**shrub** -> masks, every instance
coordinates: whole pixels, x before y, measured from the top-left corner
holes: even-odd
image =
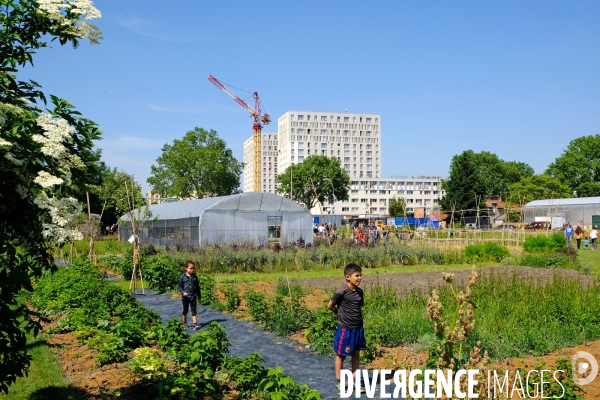
[[[567,247],[566,238],[561,233],[556,233],[549,236],[543,234],[539,234],[528,236],[525,240],[523,244],[523,249],[528,252],[536,253],[549,252],[554,252],[558,251],[563,248]]]
[[[216,286],[216,280],[213,275],[203,274],[198,274],[198,277],[200,289],[201,292],[199,301],[201,305],[210,305],[216,302],[215,292]]]
[[[262,365],[263,362],[259,353],[252,352],[247,356],[243,358],[235,357],[227,358],[223,365],[223,369],[227,371],[230,377],[236,384],[242,398],[250,398],[251,393],[256,391],[261,381],[267,376],[267,372]]]
[[[504,247],[495,243],[488,242],[486,243],[470,245],[465,247],[464,252],[465,258],[470,262],[474,262],[478,261],[482,262],[491,261],[495,261],[499,262],[510,255],[509,251]]]
[[[142,347],[134,350],[133,358],[129,362],[130,367],[136,375],[140,376],[146,380],[157,380],[166,378],[168,371],[167,363],[161,358],[157,350],[146,347]]]
[[[311,349],[320,354],[331,356],[334,355],[333,344],[336,328],[338,323],[336,315],[328,309],[324,307],[317,309],[314,313],[313,318],[305,330],[305,336]]]
[[[176,318],[171,318],[166,323],[162,324],[155,329],[155,335],[158,345],[167,352],[175,355],[180,353],[185,344],[187,343],[189,336],[185,331],[185,328],[180,320]]]
[[[241,300],[235,283],[231,282],[223,285],[223,289],[226,300],[226,307],[227,311],[232,312],[236,310],[240,306]]]
[[[183,269],[182,267],[172,261],[172,259],[164,255],[152,255],[144,258],[143,275],[150,288],[161,292],[165,292],[169,290],[173,290],[177,288],[178,280],[182,273]]]
[[[271,318],[271,310],[268,302],[265,295],[258,292],[252,289],[249,289],[244,296],[244,300],[246,301],[250,314],[253,319],[263,326],[270,325]]]

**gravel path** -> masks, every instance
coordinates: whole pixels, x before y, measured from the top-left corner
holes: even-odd
[[[265,366],[274,368],[281,365],[285,372],[296,380],[300,384],[306,384],[319,392],[324,400],[339,399],[335,378],[333,358],[316,354],[306,348],[298,342],[280,337],[270,332],[265,331],[253,322],[239,321],[231,315],[220,313],[199,305],[198,310],[199,324],[203,327],[212,321],[216,321],[223,325],[231,343],[229,350],[231,355],[241,357],[245,356],[252,352],[257,352],[261,353]],[[146,290],[146,295],[140,295],[136,296],[145,306],[158,312],[163,322],[174,317],[180,318],[181,312],[181,303],[178,298],[174,298],[169,294],[158,294],[150,290]],[[188,328],[188,333],[194,334],[193,329]],[[367,398],[363,393],[362,398]]]

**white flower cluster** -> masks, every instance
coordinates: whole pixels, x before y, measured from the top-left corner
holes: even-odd
[[[88,20],[93,19],[97,19],[101,17],[101,13],[98,9],[94,7],[93,2],[89,0],[36,0],[40,8],[45,11],[53,17],[61,16],[62,18],[61,10],[65,9],[69,9],[73,14],[77,14]]]
[[[37,176],[34,180],[34,182],[38,184],[44,188],[48,188],[53,186],[63,184],[64,180],[60,178],[54,176],[45,171],[39,171]]]
[[[37,206],[48,211],[51,218],[51,223],[44,223],[43,226],[44,229],[43,234],[46,238],[53,241],[57,246],[67,242],[75,240],[80,240],[84,237],[79,231],[71,229],[67,226],[78,216],[81,211],[81,207],[76,199],[71,197],[59,199],[55,197],[50,197],[43,191],[38,194],[34,201]]]
[[[83,167],[83,163],[79,157],[69,153],[66,147],[64,146],[63,141],[71,141],[74,132],[74,128],[70,126],[66,120],[53,118],[52,114],[41,113],[35,122],[44,130],[44,135],[36,134],[31,137],[33,141],[43,144],[41,151],[45,154],[50,156],[60,161],[66,167]]]
[[[12,143],[1,138],[0,139],[0,147],[4,147],[8,148],[13,146],[13,144]]]

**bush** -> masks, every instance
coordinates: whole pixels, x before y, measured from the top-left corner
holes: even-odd
[[[159,346],[167,352],[175,355],[180,353],[182,349],[189,339],[189,335],[185,332],[185,328],[179,318],[171,318],[166,323],[162,324],[155,329],[155,337]]]
[[[200,287],[201,293],[199,301],[199,304],[209,306],[216,302],[215,292],[216,288],[216,280],[213,275],[203,274],[198,274],[199,285]]]
[[[495,243],[488,242],[486,243],[470,245],[465,247],[464,252],[465,258],[470,262],[478,262],[494,261],[498,262],[502,260],[510,255],[509,251],[504,247]]]
[[[162,293],[171,290],[175,290],[177,287],[179,278],[183,272],[183,267],[173,262],[173,261],[170,257],[163,255],[152,255],[144,258],[143,275],[150,288]]]
[[[236,310],[239,306],[241,302],[241,298],[240,298],[235,282],[230,282],[223,285],[224,294],[226,298],[226,311],[232,312]]]
[[[263,362],[259,353],[252,352],[247,356],[243,358],[235,357],[227,358],[222,368],[227,371],[230,377],[236,384],[242,398],[250,398],[250,395],[257,390],[260,383],[263,379],[267,377],[267,372],[262,365]]]
[[[567,247],[567,243],[566,239],[563,234],[557,233],[548,236],[543,234],[539,234],[528,236],[525,240],[523,244],[523,249],[528,252],[534,253],[553,252],[559,251],[563,248]]]
[[[333,345],[336,328],[338,323],[336,315],[328,309],[324,307],[315,310],[312,321],[308,325],[305,331],[305,336],[311,349],[320,354],[331,356],[335,354],[333,350]]]

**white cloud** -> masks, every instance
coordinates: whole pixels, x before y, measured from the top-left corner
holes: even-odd
[[[147,19],[136,16],[127,17],[119,16],[118,21],[121,26],[137,34],[159,40],[168,42],[191,43],[196,43],[200,41],[198,38],[180,33],[170,33],[164,32],[163,27],[158,21],[151,19]]]

